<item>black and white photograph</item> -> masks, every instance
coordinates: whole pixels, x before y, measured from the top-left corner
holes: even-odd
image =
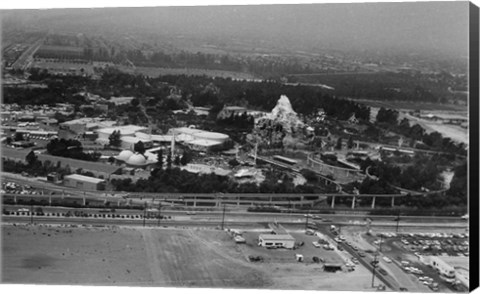
[[[9,285],[111,286],[205,291],[209,289],[344,291],[360,292],[467,293],[478,287],[478,71],[478,34],[478,5],[467,1],[403,2],[280,3],[184,5],[153,3],[139,7],[132,1],[109,7],[50,6],[44,0],[46,7],[0,8],[1,80],[1,251],[0,284]]]

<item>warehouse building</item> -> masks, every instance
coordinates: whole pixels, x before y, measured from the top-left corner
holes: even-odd
[[[295,245],[295,240],[291,235],[287,234],[263,234],[259,235],[259,245],[266,248],[280,248],[293,249]]]
[[[98,137],[97,141],[102,144],[108,144],[109,142],[109,136],[115,131],[119,131],[121,137],[135,137],[136,132],[147,131],[147,128],[141,126],[131,125],[126,125],[124,126],[117,126],[99,129],[95,131],[98,135]]]
[[[193,128],[182,127],[180,128],[176,128],[170,129],[168,133],[173,136],[175,141],[183,144],[189,147],[193,150],[206,152],[210,150],[214,147],[220,146],[230,140],[229,136],[225,134],[215,132],[211,132],[197,129]]]
[[[67,187],[75,188],[83,190],[97,190],[95,191],[105,190],[106,183],[105,180],[76,174],[71,174],[73,175],[68,175],[64,177],[64,185]]]
[[[139,138],[137,137],[124,136],[120,138],[121,142],[121,148],[123,149],[130,150],[134,150],[134,146],[141,141],[144,145],[145,148],[150,148],[153,146],[153,142],[151,140]]]

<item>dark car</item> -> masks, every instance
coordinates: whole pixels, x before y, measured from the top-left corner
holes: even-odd
[[[386,272],[387,271],[382,268],[379,268],[378,271],[379,272],[383,275],[388,275],[388,273]]]
[[[408,290],[408,289],[404,287],[401,287],[399,288],[400,292],[407,292]]]

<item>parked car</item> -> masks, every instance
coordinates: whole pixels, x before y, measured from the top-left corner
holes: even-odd
[[[383,275],[388,275],[387,271],[380,267],[379,266],[378,271]]]

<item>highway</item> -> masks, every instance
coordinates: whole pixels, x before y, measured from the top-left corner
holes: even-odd
[[[142,220],[145,214],[149,215],[154,218],[160,215],[169,219],[168,221],[176,225],[178,221],[183,225],[196,225],[201,222],[204,225],[217,225],[221,223],[223,215],[223,211],[196,211],[172,210],[166,207],[159,212],[156,210],[150,210],[116,209],[114,212],[103,209],[95,208],[77,208],[41,206],[43,214],[56,215],[61,215],[69,212],[90,216],[80,218],[77,223],[83,220],[87,223],[93,222],[100,223],[104,222],[109,223],[116,223],[120,225],[128,225]],[[225,222],[229,224],[236,225],[267,223],[276,221],[288,225],[300,225],[304,227],[307,222],[307,217],[302,214],[268,213],[259,213],[239,211],[225,211]],[[399,230],[407,230],[410,228],[434,228],[465,229],[469,224],[465,221],[460,219],[454,220],[451,218],[434,217],[428,218],[420,217],[405,217],[405,220],[401,220],[398,224]],[[337,215],[328,215],[323,215],[323,220],[308,218],[308,223],[323,226],[337,225],[348,226],[366,226],[365,216]],[[381,216],[373,219],[370,226],[386,229],[396,230],[397,224],[393,216]],[[2,208],[10,213],[16,212],[20,209],[34,210],[40,206],[16,205],[4,205]],[[40,222],[55,219],[62,219],[67,223],[72,218],[60,216],[35,216],[32,217]],[[25,211],[24,216],[20,215],[10,216],[4,215],[4,221],[10,220],[13,221],[21,219],[24,217],[30,218]]]

